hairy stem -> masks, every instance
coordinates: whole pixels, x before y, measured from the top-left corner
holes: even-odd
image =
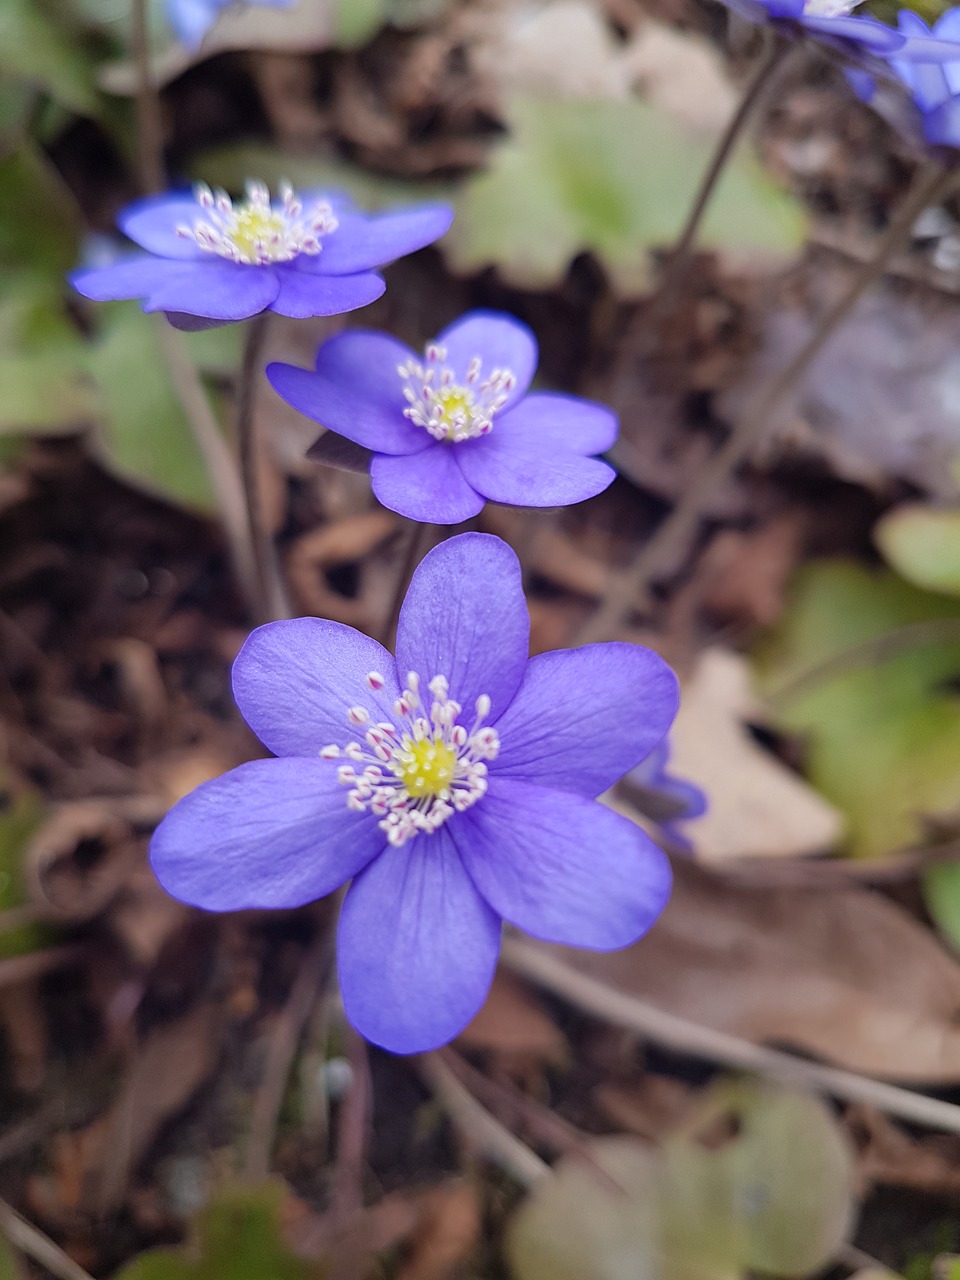
[[[132,0],[132,50],[136,67],[136,88],[137,150],[141,185],[147,194],[153,194],[164,190],[167,186],[163,156],[163,135],[160,99],[151,71],[148,32],[148,0]]]
[[[267,330],[267,312],[250,319],[247,339],[244,350],[238,391],[237,434],[241,476],[245,500],[249,537],[253,552],[258,590],[257,620],[261,622],[290,617],[290,610],[280,572],[272,539],[264,523],[259,482],[259,453],[255,425],[255,396],[257,379],[261,370]]]
[[[867,289],[883,275],[886,265],[908,236],[920,212],[943,195],[956,178],[935,161],[929,161],[919,170],[910,189],[882,237],[873,256],[855,274],[848,289],[823,317],[817,330],[755,400],[717,452],[711,458],[629,568],[614,576],[602,603],[576,638],[578,645],[602,639],[627,621],[635,603],[697,528],[706,499],[724,485],[755,444],[784,398],[792,391],[836,331],[842,325]]]

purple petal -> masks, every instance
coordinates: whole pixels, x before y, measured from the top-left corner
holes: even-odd
[[[126,236],[151,253],[170,259],[210,261],[211,255],[201,249],[193,238],[177,235],[177,227],[184,224],[192,228],[198,222],[206,219],[205,213],[191,196],[164,194],[144,198],[125,207],[117,217],[117,225]]]
[[[267,366],[267,377],[276,391],[293,407],[331,430],[367,448],[386,454],[419,452],[434,443],[429,434],[403,416],[404,401],[397,366],[416,356],[410,349],[390,336],[366,330],[351,330],[332,337],[318,348],[315,372],[278,362]]]
[[[522,586],[519,560],[502,540],[487,534],[466,533],[447,540],[429,552],[415,571],[400,614],[397,633],[397,670],[402,679],[409,670],[417,671],[425,683],[439,673],[449,678],[451,697],[461,703],[468,719],[477,698],[484,693],[491,697],[493,718],[501,715],[517,691],[526,666],[529,644],[529,617]]]
[[[507,412],[496,417],[492,435],[508,438],[517,443],[529,443],[534,446],[543,445],[547,451],[559,448],[566,452],[590,455],[603,453],[612,446],[618,436],[618,419],[616,414],[605,405],[577,397],[554,393],[534,393]]]
[[[517,403],[527,391],[535,373],[538,359],[538,349],[535,337],[527,326],[506,313],[478,310],[466,314],[443,330],[435,339],[435,343],[447,349],[447,363],[454,369],[456,381],[464,383],[471,360],[478,355],[482,360],[481,379],[497,369],[508,369],[516,376],[516,384],[505,402],[505,407]]]
[[[398,848],[390,847],[355,879],[344,900],[338,938],[338,965],[345,1010],[351,1022],[367,1039],[397,1054],[427,1051],[448,1042],[471,1020],[483,1003],[492,980],[500,944],[501,922],[480,895],[464,869],[446,827],[434,834],[420,836]]]
[[[346,625],[312,616],[268,623],[252,631],[235,660],[232,674],[234,697],[245,720],[268,749],[280,756],[315,756],[323,746],[334,743],[342,745],[357,737],[359,730],[348,723],[347,709],[358,704],[377,712],[375,719],[393,719],[392,705],[400,693],[393,656],[374,640]],[[372,692],[364,679],[369,672],[380,672],[386,684],[379,694]]]
[[[670,861],[636,824],[589,799],[527,783],[497,778],[491,779],[488,793],[472,808],[456,817],[452,833],[464,863],[477,888],[500,916],[539,939],[568,945],[607,950],[629,945],[647,931],[665,907],[671,887]]]
[[[448,205],[436,205],[374,215],[338,211],[339,228],[322,239],[322,251],[303,265],[305,270],[322,274],[343,275],[382,266],[432,243],[446,233],[453,220],[453,211]]]
[[[432,446],[418,453],[399,456],[380,454],[373,459],[370,472],[373,491],[382,505],[415,521],[439,524],[456,524],[477,514],[484,507],[484,500],[465,479],[453,455],[453,447],[434,442],[424,430]]]
[[[804,29],[818,35],[853,42],[875,53],[884,53],[899,49],[903,43],[903,36],[897,31],[871,19],[852,16],[811,16],[803,16],[800,21]]]
[[[279,278],[275,269],[268,266],[246,266],[222,260],[211,260],[206,262],[185,264],[169,276],[163,284],[152,291],[143,309],[147,311],[181,312],[222,320],[241,320],[257,314],[268,308],[276,297],[279,289]]]
[[[221,911],[257,908],[293,908],[327,895],[352,877],[382,850],[385,840],[374,815],[354,813],[346,808],[346,789],[337,780],[335,764],[325,761],[290,758],[252,761],[198,787],[178,803],[161,822],[151,841],[150,858],[159,881],[172,896],[208,910]]]
[[[590,798],[599,795],[643,759],[668,732],[679,705],[678,681],[670,668],[655,652],[640,645],[614,642],[543,653],[530,659],[519,690],[507,710],[494,721],[502,746],[490,767],[491,774],[573,791]]]
[[[489,436],[464,442],[456,446],[459,466],[468,483],[488,500],[508,504],[530,507],[564,506],[590,498],[606,489],[616,476],[616,472],[604,462],[565,451],[558,442],[544,441],[515,443],[507,434],[497,436],[497,425]]]
[[[795,20],[801,18],[804,10],[804,0],[761,0],[770,18],[781,20]]]
[[[925,139],[933,145],[960,147],[960,96],[955,96],[948,99],[934,110],[924,115],[923,130]]]
[[[270,309],[277,313],[294,318],[307,318],[345,313],[367,305],[381,296],[387,287],[381,277],[371,272],[340,276],[321,276],[297,270],[293,264],[286,264],[276,269],[280,284],[279,292]]]
[[[172,278],[191,272],[192,268],[186,264],[158,258],[148,254],[138,255],[119,260],[108,266],[74,271],[69,277],[70,282],[80,294],[95,301],[109,301],[147,297],[155,290],[162,287]]]

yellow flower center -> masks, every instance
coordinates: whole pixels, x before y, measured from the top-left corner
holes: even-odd
[[[413,799],[425,796],[439,796],[449,791],[453,780],[457,756],[453,748],[437,736],[414,741],[406,737],[393,769],[396,775]]]
[[[272,245],[282,243],[287,229],[285,220],[281,213],[249,202],[234,206],[232,223],[229,230],[230,238],[243,260],[254,263],[268,254]]]
[[[471,414],[475,401],[473,393],[465,387],[458,385],[439,388],[435,394],[435,404],[439,419],[451,432],[454,438],[463,425],[470,422]]]

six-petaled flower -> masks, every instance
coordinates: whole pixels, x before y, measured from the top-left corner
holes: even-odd
[[[108,266],[75,272],[70,279],[81,295],[100,301],[143,297],[144,311],[163,311],[182,328],[242,320],[266,310],[297,318],[336,314],[366,305],[384,293],[384,281],[374,270],[443,236],[452,221],[452,211],[445,205],[422,206],[376,215],[363,214],[343,200],[314,191],[297,194],[286,184],[275,201],[261,182],[249,182],[245,199],[236,203],[225,193],[199,184],[192,195],[170,194],[143,199],[127,207],[117,219],[121,230],[145,251]]]
[[[154,834],[150,855],[159,880],[175,897],[208,909],[292,908],[324,896],[350,880],[339,924],[338,965],[346,1013],[366,1038],[398,1053],[431,1049],[458,1033],[482,1005],[496,966],[503,920],[547,941],[600,949],[622,948],[642,935],[661,913],[670,889],[669,863],[659,848],[633,823],[593,799],[657,746],[672,722],[677,706],[677,683],[668,666],[650,649],[621,642],[528,656],[529,622],[516,555],[490,534],[463,534],[439,545],[419,564],[400,613],[395,658],[375,641],[341,624],[312,617],[269,623],[252,632],[234,664],[234,693],[245,719],[276,757],[249,762],[199,787],[173,808]]]
[[[282,398],[323,426],[371,452],[370,473],[374,493],[383,505],[414,520],[444,524],[456,523],[476,515],[487,501],[534,507],[565,505],[589,498],[604,490],[614,478],[614,470],[595,456],[611,447],[617,435],[617,418],[606,406],[568,395],[549,393],[526,394],[536,369],[538,344],[529,329],[510,315],[476,310],[462,317],[433,339],[422,356],[387,334],[357,329],[334,336],[319,348],[314,371],[280,363],[268,365],[267,376]]]

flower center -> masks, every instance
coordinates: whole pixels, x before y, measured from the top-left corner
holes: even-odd
[[[465,383],[456,383],[453,369],[446,365],[446,348],[430,343],[426,348],[424,362],[409,360],[397,370],[403,384],[403,395],[408,404],[403,414],[439,441],[456,443],[488,434],[492,429],[494,417],[503,407],[517,381],[511,370],[494,368],[486,378],[481,379],[482,357],[474,356],[469,362]]]
[[[804,0],[804,15],[820,17],[844,17],[850,15],[864,0]]]
[[[419,676],[411,671],[401,696],[393,705],[400,727],[390,722],[373,722],[370,712],[360,705],[347,709],[347,721],[354,726],[367,726],[364,743],[350,741],[344,749],[335,744],[322,747],[320,757],[330,760],[346,758],[338,770],[339,781],[348,788],[347,808],[376,814],[390,844],[399,846],[419,833],[433,833],[456,812],[462,812],[477,802],[487,790],[487,761],[496,758],[501,743],[495,730],[481,725],[490,711],[490,698],[483,694],[476,700],[474,725],[469,729],[457,722],[463,707],[449,696],[449,681],[442,675],[434,676],[427,686],[432,696],[429,714],[421,700]],[[383,688],[384,678],[375,671],[366,676],[367,687],[375,691]]]
[[[193,225],[182,224],[177,227],[177,235],[194,240],[200,249],[245,265],[261,265],[291,261],[301,254],[315,255],[321,252],[321,237],[337,230],[338,222],[329,203],[318,200],[308,211],[288,183],[280,186],[280,205],[271,203],[269,189],[262,182],[250,181],[246,185],[246,199],[235,204],[226,192],[200,184],[195,189],[196,202],[206,216],[195,221]]]

